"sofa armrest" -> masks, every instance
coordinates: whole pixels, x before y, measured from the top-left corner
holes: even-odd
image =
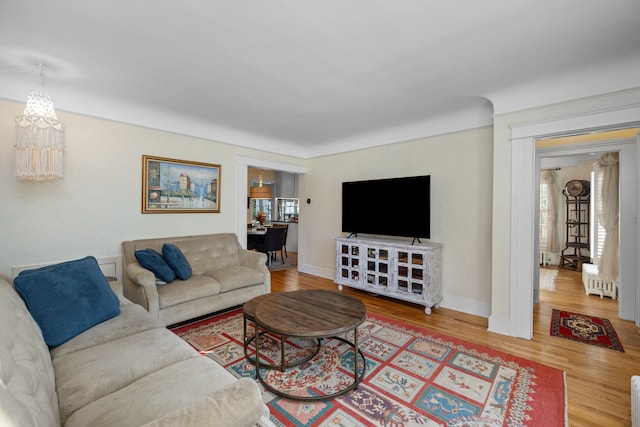
[[[271,293],[271,275],[266,264],[267,264],[267,255],[264,253],[249,250],[245,249],[240,249],[238,253],[239,263],[241,266],[245,266],[255,268],[262,271],[265,277],[264,279],[265,293]]]
[[[264,267],[266,268],[267,258],[267,254],[259,252],[245,249],[241,249],[238,251],[239,261],[239,265],[244,266],[251,267],[261,269]]]
[[[154,318],[159,319],[159,298],[155,281],[155,276],[151,271],[146,269],[137,263],[131,263],[126,266],[125,273],[129,280],[125,281],[124,294],[126,298],[144,307]]]
[[[114,277],[109,277],[108,275],[107,279],[110,287],[121,303],[122,303],[127,301],[125,297],[124,298],[123,288],[122,284]]]

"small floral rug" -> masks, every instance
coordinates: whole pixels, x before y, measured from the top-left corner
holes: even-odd
[[[590,316],[553,309],[550,330],[550,334],[553,336],[561,337],[580,342],[623,352],[625,352],[616,332],[608,319],[598,317]]]
[[[566,426],[566,385],[563,371],[397,321],[369,312],[367,319],[358,329],[360,348],[366,359],[365,377],[356,389],[336,398],[314,401],[301,401],[282,398],[265,391],[264,398],[270,409],[272,422],[278,426],[439,426],[491,427],[496,426]],[[245,358],[243,347],[243,318],[241,308],[173,329],[173,331],[203,354],[215,360],[237,377],[255,378],[254,364]],[[319,352],[311,360],[282,373],[275,369],[265,375],[277,376],[287,392],[296,387],[300,396],[334,391],[353,378],[353,349],[340,340],[330,338],[323,341]],[[260,354],[278,363],[279,339],[263,334],[261,338]],[[286,356],[298,357],[315,344],[291,340],[286,343]],[[249,347],[249,356],[254,355],[252,343]]]

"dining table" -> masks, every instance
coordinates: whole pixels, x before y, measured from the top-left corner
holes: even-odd
[[[263,226],[264,227],[256,227],[248,228],[247,231],[248,236],[264,236],[266,233],[267,227]]]
[[[262,226],[260,227],[252,227],[247,229],[247,249],[251,250],[256,248],[259,244],[263,242],[268,227]]]

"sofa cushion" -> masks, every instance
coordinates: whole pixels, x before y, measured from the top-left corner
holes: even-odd
[[[115,426],[124,427],[151,426],[192,426],[223,425],[227,427],[238,427],[255,426],[257,420],[264,411],[261,393],[254,380],[247,378],[237,379],[222,367],[209,358],[200,356],[173,364],[150,374],[132,384],[82,408],[69,418],[64,427],[106,427]]]
[[[158,285],[157,289],[160,309],[191,301],[213,296],[220,294],[221,290],[221,284],[214,279],[204,275],[193,274],[187,281],[183,281],[177,280],[168,284]]]
[[[154,329],[165,329],[164,325],[157,319],[152,318],[146,310],[140,305],[131,303],[125,303],[120,305],[120,315],[99,324],[50,351],[52,359],[90,347],[149,330]]]
[[[15,286],[41,330],[45,341],[49,346],[54,347],[63,343],[92,327],[119,314],[119,300],[110,287],[95,258],[90,256],[82,259],[52,265],[36,269],[22,271],[14,281]]]
[[[163,328],[149,330],[70,353],[53,359],[53,365],[56,375],[56,386],[58,394],[60,413],[63,424],[72,413],[86,405],[119,390],[152,373],[182,360],[201,357],[188,343]]]
[[[179,247],[174,244],[163,244],[162,251],[163,257],[167,263],[172,269],[180,280],[186,280],[190,278],[192,274],[192,270],[191,266]]]
[[[238,242],[235,234],[225,233],[226,234],[209,235],[198,237],[187,238],[178,242],[171,242],[169,238],[165,243],[175,243],[179,245],[182,251],[188,259],[192,268],[194,274],[202,274],[208,271],[235,265],[239,265],[239,259],[238,252],[241,248]]]
[[[153,272],[156,277],[165,282],[169,283],[176,279],[176,275],[172,268],[167,263],[162,256],[162,255],[153,249],[149,248],[135,251],[135,256],[139,263],[145,268]]]
[[[265,279],[263,272],[254,268],[243,266],[229,266],[231,267],[222,268],[217,270],[206,272],[205,275],[215,279],[216,281],[220,283],[222,293],[263,283]]]

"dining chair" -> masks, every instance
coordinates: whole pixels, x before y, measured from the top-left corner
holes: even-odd
[[[275,257],[278,251],[280,251],[283,264],[284,264],[284,258],[283,251],[286,229],[283,227],[269,227],[267,230],[262,242],[257,242],[255,249],[259,252],[266,253],[268,257],[268,264],[271,265],[272,261]]]
[[[284,238],[283,248],[284,252],[284,257],[287,258],[288,258],[288,256],[286,246],[288,232],[288,228],[289,224],[283,224],[277,223],[272,225],[274,226],[272,227],[280,227],[285,229]]]

